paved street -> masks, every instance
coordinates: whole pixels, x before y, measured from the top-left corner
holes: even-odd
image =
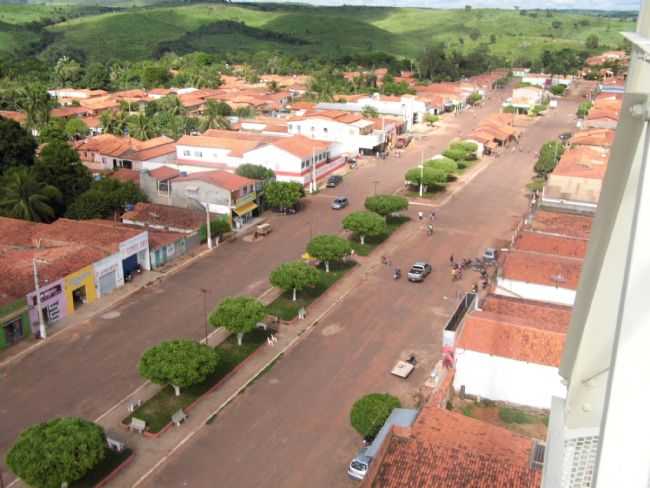
[[[387,245],[395,250],[392,260],[405,268],[416,256],[430,259],[438,268],[423,286],[391,281],[385,268],[372,273],[365,287],[354,292],[314,333],[241,397],[160,472],[151,486],[196,486],[214,486],[216,478],[227,486],[303,486],[307,468],[314,486],[332,486],[345,482],[343,467],[359,441],[348,427],[347,415],[352,401],[367,391],[389,389],[407,395],[406,385],[387,375],[388,366],[404,351],[413,351],[427,361],[407,383],[414,385],[422,382],[436,358],[426,351],[438,351],[439,329],[452,303],[442,297],[456,295],[442,266],[450,254],[473,256],[496,236],[506,234],[526,204],[520,190],[530,175],[533,154],[509,153],[490,166],[438,213],[440,230],[428,240],[414,222],[404,229],[405,238]],[[300,256],[311,234],[340,231],[340,219],[349,211],[359,208],[378,180],[378,192],[394,190],[401,182],[405,170],[420,160],[419,147],[413,147],[401,159],[373,162],[350,174],[339,188],[308,199],[305,211],[291,217],[271,217],[275,232],[258,243],[232,242],[159,284],[142,291],[120,304],[107,315],[56,335],[45,347],[0,370],[2,401],[0,408],[0,453],[4,453],[17,434],[28,425],[60,415],[79,415],[93,420],[141,384],[136,365],[143,350],[165,339],[181,337],[202,338],[204,321],[200,288],[208,288],[210,304],[226,296],[244,293],[258,295],[268,288],[267,274],[280,263]],[[543,141],[569,128],[575,104],[565,104],[524,136],[524,147],[535,151]],[[478,113],[468,112],[453,120],[466,134],[478,123],[480,115],[496,111],[499,100],[491,99]],[[345,212],[332,212],[328,207],[333,193],[350,195],[352,206]],[[442,149],[453,133],[429,137],[425,156]],[[192,459],[191,481],[186,459]],[[250,465],[269,467],[251,471]]]
[[[451,283],[447,268],[449,254],[465,257],[478,255],[483,248],[500,238],[507,239],[517,219],[523,215],[527,205],[523,189],[531,174],[533,155],[540,143],[570,128],[573,123],[566,114],[574,112],[575,105],[567,105],[537,124],[523,139],[522,152],[508,152],[490,165],[438,212],[437,232],[428,239],[417,221],[408,224],[400,238],[390,241],[385,252],[403,269],[418,258],[433,262],[434,272],[423,285],[392,281],[388,268],[378,265],[364,284],[350,295],[295,349],[243,394],[143,485],[149,487],[202,487],[225,486],[250,487],[313,487],[356,486],[345,474],[346,466],[360,444],[360,438],[349,425],[349,412],[353,402],[366,393],[387,391],[399,396],[407,406],[418,402],[417,391],[439,357],[441,330],[454,304],[461,285]],[[398,358],[412,352],[418,359],[417,372],[405,381],[392,376],[387,372]]]

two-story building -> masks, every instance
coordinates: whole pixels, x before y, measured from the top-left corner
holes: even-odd
[[[319,110],[307,112],[301,116],[290,119],[288,123],[288,133],[303,136],[311,139],[332,142],[332,146],[330,150],[330,156],[334,158],[345,154],[353,156],[360,153],[371,154],[383,151],[386,143],[385,133],[380,130],[375,130],[374,123],[370,120],[365,119],[361,114],[335,110]]]
[[[154,138],[143,142],[127,136],[117,136],[109,134],[103,134],[85,139],[75,146],[82,162],[93,172],[99,173],[123,168],[137,170],[143,169],[144,163],[161,164],[176,161],[176,145],[173,139],[163,136]]]
[[[192,209],[208,209],[210,213],[227,218],[236,230],[250,220],[257,214],[256,191],[256,181],[225,171],[218,170],[193,172],[189,174],[178,174],[172,177],[172,170],[167,169],[168,175],[161,176],[162,168],[151,171],[145,171],[141,173],[141,186],[151,202],[170,206]],[[161,180],[164,176],[164,185],[161,189]]]

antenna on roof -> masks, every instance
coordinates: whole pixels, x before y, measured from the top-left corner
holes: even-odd
[[[567,281],[565,277],[561,274],[556,274],[558,275],[552,275],[550,278],[555,282],[556,286],[556,288],[559,287],[560,282],[561,283],[565,283]]]

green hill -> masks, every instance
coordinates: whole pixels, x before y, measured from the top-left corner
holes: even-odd
[[[92,12],[88,1],[86,7],[0,5],[0,50],[12,51],[30,42],[29,34],[25,40],[14,32],[13,39],[7,26],[54,18],[50,25],[43,27],[50,33],[40,55],[53,52],[82,51],[88,60],[105,61],[111,59],[144,60],[168,50],[181,53],[196,50],[216,53],[265,50],[307,55],[338,55],[357,52],[382,51],[393,55],[415,57],[431,42],[442,42],[457,49],[469,51],[481,44],[488,44],[492,53],[514,60],[522,54],[533,57],[546,48],[583,47],[586,37],[596,33],[602,45],[617,47],[622,41],[619,31],[635,30],[631,21],[601,16],[553,12],[549,16],[542,12],[522,14],[518,11],[489,9],[455,10],[349,7],[326,8],[267,5],[180,4],[122,8],[108,13]],[[68,20],[57,21],[62,16]]]

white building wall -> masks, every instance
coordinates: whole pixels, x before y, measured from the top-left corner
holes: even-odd
[[[122,256],[120,252],[118,252],[99,261],[93,264],[94,276],[95,284],[98,296],[99,298],[101,296],[99,282],[101,277],[108,273],[114,273],[116,283],[115,288],[121,288],[124,284],[124,280],[122,264]]]
[[[557,367],[550,366],[516,360],[458,348],[456,352],[456,370],[454,378],[454,389],[459,390],[464,385],[466,394],[477,395],[484,398],[537,408],[550,409],[553,396],[564,398],[566,394],[566,387],[562,384]]]
[[[298,134],[313,139],[335,142],[339,144],[338,150],[353,154],[357,154],[361,146],[359,128],[354,126],[334,121],[330,119],[315,117],[300,121],[293,121],[288,124],[290,134]],[[333,158],[339,154],[332,154]]]
[[[571,306],[574,304],[576,292],[575,290],[552,286],[543,285],[507,279],[498,276],[495,293],[499,295],[534,300]]]
[[[274,171],[280,181],[297,181],[302,183],[300,174],[303,170],[303,161],[298,157],[276,147],[272,145],[267,145],[248,152],[244,154],[243,162],[252,164],[261,165]],[[291,173],[285,175],[282,173]],[[289,179],[283,178],[288,176]]]
[[[176,150],[176,157],[180,160],[186,160],[209,163],[222,163],[234,168],[240,165],[244,160],[240,157],[235,157],[230,155],[231,149],[222,148],[213,148],[182,145],[177,145]]]

